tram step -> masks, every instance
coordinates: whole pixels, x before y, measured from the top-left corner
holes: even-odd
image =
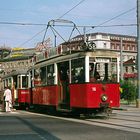
[[[70,109],[58,108],[57,109],[58,111],[65,112],[71,112],[71,110]]]
[[[60,102],[57,108],[59,110],[61,110],[64,111],[62,110],[67,111],[65,110],[71,111],[70,105],[68,103],[62,102],[61,104]]]
[[[59,108],[70,109],[70,105],[68,103],[62,102],[61,104],[60,102],[58,106]]]

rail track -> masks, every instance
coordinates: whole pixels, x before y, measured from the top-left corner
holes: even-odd
[[[136,111],[121,112],[117,111],[119,112],[114,113],[109,116],[109,118],[104,118],[106,117],[97,116],[92,118],[88,118],[84,120],[92,124],[100,126],[108,127],[122,130],[126,131],[137,132],[135,133],[140,133],[140,111],[136,112]]]
[[[84,115],[79,117],[69,116],[65,115],[67,114],[59,115],[52,115],[40,112],[36,112],[34,111],[32,112],[24,111],[25,114],[32,113],[38,115],[42,115],[48,117],[56,118],[65,120],[70,121],[82,123],[92,125],[94,125],[106,128],[118,129],[120,130],[133,132],[140,133],[140,109],[139,111],[135,111],[136,110],[132,111],[115,111],[108,117],[101,115],[85,117]],[[19,113],[17,115],[19,115],[20,111],[16,111],[13,113],[8,115],[16,115],[15,112]],[[20,114],[23,114],[23,112],[21,111],[22,113]],[[3,114],[1,111],[1,115]]]

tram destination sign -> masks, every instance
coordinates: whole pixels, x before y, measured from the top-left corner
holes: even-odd
[[[110,61],[110,59],[108,58],[96,58],[96,60],[94,61],[98,62],[109,63]]]

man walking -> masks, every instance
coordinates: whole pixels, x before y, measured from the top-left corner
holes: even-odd
[[[8,86],[4,92],[4,94],[6,105],[6,112],[10,112],[12,110],[10,109],[12,102],[12,96],[11,91]]]

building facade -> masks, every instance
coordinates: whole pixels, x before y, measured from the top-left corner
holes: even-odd
[[[123,60],[124,62],[132,58],[132,59],[136,59],[137,53],[137,40],[136,36],[121,35],[117,34],[101,33],[90,33],[92,34],[87,34],[86,36],[86,40],[89,41],[93,41],[96,45],[96,49],[106,49],[111,50],[117,52],[120,57],[121,43],[121,38],[122,40],[122,46]],[[79,36],[74,37],[72,41],[76,41],[80,40],[79,41],[84,39],[84,36],[83,35],[79,35]]]
[[[33,48],[29,49],[25,49],[18,48],[14,49],[11,49],[11,53],[8,53],[10,54],[2,59],[0,59],[0,96],[4,95],[3,94],[3,90],[4,88],[2,84],[2,77],[5,75],[9,74],[14,71],[23,71],[23,70],[25,71],[29,69],[30,66],[31,68],[32,64],[32,58],[35,53],[35,49]],[[2,98],[1,96],[0,100]]]

